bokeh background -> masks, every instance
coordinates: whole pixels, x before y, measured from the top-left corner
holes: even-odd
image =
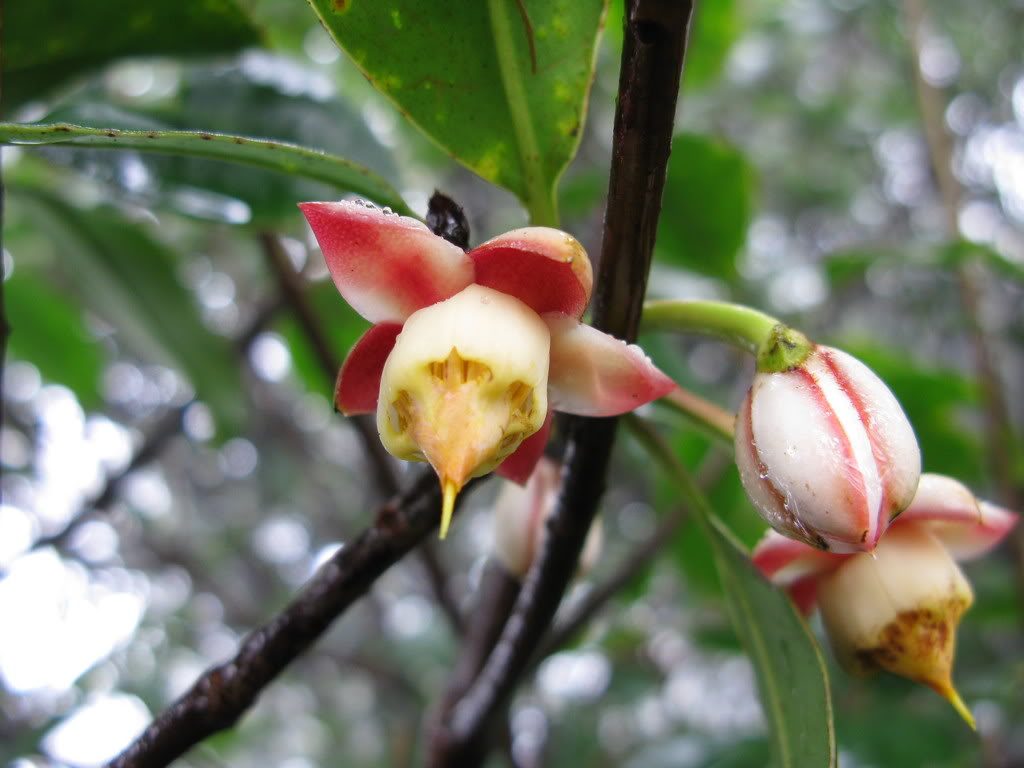
[[[281,175],[200,159],[68,148],[2,148],[4,303],[13,330],[3,373],[2,504],[0,504],[0,762],[13,766],[99,766],[182,692],[206,666],[228,659],[246,631],[270,618],[323,560],[370,522],[378,498],[357,434],[331,408],[332,383],[283,297],[258,234],[273,232],[340,358],[367,325],[337,295],[295,202],[332,197],[333,189]],[[659,297],[724,297],[777,313],[813,336],[858,354],[886,379],[903,403],[920,438],[927,470],[957,475],[981,495],[1009,503],[1008,491],[1020,494],[1022,469],[985,421],[975,327],[987,338],[1004,395],[1011,438],[1024,420],[1024,4],[1019,1],[705,0],[697,7],[650,293]],[[193,19],[163,26],[131,57],[111,60],[101,45],[34,73],[32,90],[15,76],[3,94],[3,118],[27,121],[205,129],[280,139],[336,151],[387,177],[421,213],[435,188],[465,205],[474,243],[527,222],[516,198],[465,171],[400,116],[337,49],[306,4],[292,0],[210,3],[208,29]],[[701,534],[687,523],[570,647],[547,658],[514,700],[509,750],[523,766],[762,766],[768,762],[766,733],[751,667],[734,638]],[[214,737],[179,763],[199,767],[415,766],[421,759],[422,727],[459,650],[420,558],[407,558],[378,581],[371,593],[267,691],[235,730]],[[888,677],[854,680],[829,661],[842,768],[1024,766],[1024,583],[1018,554],[1008,545],[967,569],[978,598],[960,630],[957,684],[979,720],[975,735],[930,690]],[[621,41],[621,3],[612,3],[601,45],[582,146],[559,187],[563,224],[596,256],[599,249]],[[569,598],[578,599],[654,531],[677,504],[673,490],[624,434],[604,503],[604,551]],[[116,44],[118,1],[92,9],[8,0],[3,34],[8,64],[19,48],[75,52],[76,39]],[[460,610],[470,611],[491,546],[495,480],[474,493],[448,540],[431,546],[445,591]],[[749,362],[716,342],[645,339],[654,359],[686,385],[732,409],[744,393]],[[764,529],[743,496],[735,470],[698,429],[654,407],[644,414],[661,422],[683,458],[704,469],[718,513],[747,545]],[[936,97],[962,197],[951,212],[931,169],[918,94]],[[958,273],[966,270],[981,291],[980,312],[965,316]],[[1016,491],[992,471],[1005,458]]]

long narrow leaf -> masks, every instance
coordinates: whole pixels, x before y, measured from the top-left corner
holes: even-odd
[[[36,124],[0,123],[0,144],[29,145],[63,145],[115,149],[127,149],[216,159],[264,168],[328,183],[342,190],[353,192],[407,215],[414,215],[399,194],[386,180],[369,170],[339,156],[294,144],[222,133],[176,130],[125,130],[82,126],[68,123]]]
[[[713,553],[721,584],[735,629],[756,670],[761,698],[770,726],[777,768],[835,767],[836,763],[835,737],[828,675],[820,650],[809,629],[787,596],[767,582],[756,570],[744,549],[716,519],[706,498],[697,486],[687,468],[678,460],[664,441],[652,428],[633,415],[625,421],[640,443],[672,478],[691,512],[704,531]]]

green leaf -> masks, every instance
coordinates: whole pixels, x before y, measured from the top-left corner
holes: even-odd
[[[963,240],[959,240],[948,244],[941,248],[938,255],[940,261],[944,264],[955,266],[960,266],[973,260],[977,260],[986,264],[1003,277],[1020,282],[1024,282],[1024,266],[1017,262],[1009,259],[988,245]]]
[[[378,175],[339,156],[293,144],[222,133],[162,129],[122,130],[114,127],[96,128],[63,123],[51,124],[36,124],[0,123],[0,144],[31,145],[65,145],[108,149],[118,148],[230,161],[324,182],[340,189],[356,193],[408,215],[414,215],[391,185]]]
[[[4,106],[8,109],[27,100],[38,98],[59,84],[119,57],[138,55],[191,55],[225,53],[259,43],[260,34],[234,0],[176,0],[172,2],[139,2],[135,0],[105,0],[95,3],[60,0],[8,0],[4,5]]]
[[[3,285],[5,309],[12,330],[9,341],[12,356],[34,363],[45,379],[66,385],[74,391],[81,404],[87,408],[98,408],[102,403],[98,388],[103,362],[102,348],[86,329],[80,308],[69,303],[67,299],[41,280],[17,266],[15,272]]]
[[[834,767],[836,763],[835,737],[827,669],[816,641],[789,598],[760,575],[745,549],[714,515],[710,503],[697,486],[686,466],[678,460],[670,447],[651,426],[631,414],[624,419],[637,439],[674,480],[688,510],[705,534],[706,542],[712,552],[733,624],[757,673],[760,696],[769,722],[776,768]]]
[[[318,143],[322,149],[346,157],[358,157],[364,165],[390,176],[395,171],[390,152],[383,147],[366,125],[361,113],[341,99],[324,100],[307,93],[281,90],[291,81],[306,83],[325,78],[286,59],[264,55],[249,55],[248,65],[184,67],[174,99],[166,103],[146,104],[121,97],[99,81],[79,90],[45,117],[45,122],[61,122],[141,130],[174,130],[200,125],[209,130],[306,145]],[[211,205],[199,212],[208,218],[219,210],[223,219],[235,224],[248,217],[248,224],[261,228],[280,228],[286,221],[297,218],[296,201],[334,199],[338,191],[329,185],[286,174],[197,157],[172,157],[132,152],[109,153],[102,150],[58,151],[46,152],[52,161],[68,163],[106,181],[135,200],[148,204],[160,203],[195,216],[196,190],[212,192]],[[282,70],[280,79],[254,81],[248,71],[258,69],[266,75]],[[137,179],[140,166],[146,171],[146,183],[127,185],[124,180]],[[242,201],[246,208],[230,207],[232,201]]]
[[[480,176],[512,191],[525,202],[534,224],[554,224],[558,221],[553,187],[578,148],[594,66],[594,52],[604,13],[603,0],[523,0],[493,0],[463,3],[425,3],[414,0],[309,0],[324,25],[372,83],[432,139]],[[519,8],[525,9],[528,21],[520,15]],[[537,66],[532,65],[531,42]]]
[[[711,519],[709,537],[734,626],[756,670],[761,697],[769,722],[776,760],[780,768],[836,765],[832,712],[827,671],[820,650],[809,629],[786,595],[766,581],[757,571],[746,552],[717,520]]]
[[[715,277],[730,280],[737,276],[736,257],[745,240],[754,207],[755,179],[754,170],[742,153],[721,140],[693,134],[681,134],[674,137],[662,207],[663,213],[659,226],[655,256],[664,262]]]
[[[177,280],[175,254],[151,237],[146,230],[106,207],[86,211],[73,207],[44,189],[12,185],[8,190],[12,199],[35,221],[38,228],[52,238],[61,257],[63,274],[70,277],[69,286],[77,292],[86,308],[116,328],[116,339],[145,362],[160,363],[179,369],[189,378],[199,397],[209,404],[224,432],[237,432],[244,416],[237,356],[228,341],[210,332],[202,322],[191,294]]]
[[[699,2],[695,8],[683,75],[685,88],[697,88],[710,84],[718,75],[722,69],[732,45],[740,34],[740,22],[735,0],[718,0],[714,2]]]

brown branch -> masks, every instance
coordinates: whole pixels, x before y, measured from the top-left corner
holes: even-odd
[[[633,0],[628,2],[613,142],[612,165],[594,312],[594,326],[628,341],[636,338],[659,215],[692,3],[663,0]],[[616,419],[576,418],[570,420],[564,481],[558,505],[548,523],[548,533],[498,643],[477,680],[455,708],[448,722],[438,731],[431,749],[432,766],[480,764],[488,746],[488,731],[529,664],[547,630],[575,569],[578,557],[601,498],[616,428]]]
[[[232,726],[255,702],[262,690],[326,631],[335,619],[368,590],[376,579],[433,531],[439,522],[440,489],[433,471],[425,469],[407,491],[378,508],[374,524],[346,545],[317,572],[292,602],[269,622],[247,635],[233,659],[206,671],[188,691],[158,717],[123,753],[108,764],[108,768],[147,768],[166,765],[209,736]]]
[[[986,457],[1001,502],[1017,510],[1024,502],[1024,493],[1016,479],[1015,462],[1019,449],[1002,379],[992,348],[992,341],[985,332],[981,317],[985,297],[981,283],[984,274],[982,265],[975,260],[959,264],[956,274],[959,292],[972,340],[976,371],[981,387],[984,410]],[[949,237],[954,240],[960,237],[959,210],[964,194],[963,186],[953,171],[953,143],[945,127],[945,106],[943,94],[925,78],[921,65],[922,42],[927,24],[926,11],[921,0],[904,0],[904,12],[912,57],[913,78],[931,166],[942,203]],[[1019,597],[1024,606],[1024,528],[1018,526],[1013,538],[1017,571]]]
[[[341,364],[323,325],[307,298],[304,280],[295,270],[277,235],[264,231],[258,235],[267,263],[276,278],[283,297],[296,318],[313,351],[326,380],[333,382],[338,373]],[[365,453],[368,457],[380,497],[389,498],[398,492],[399,484],[393,460],[383,447],[373,421],[368,416],[354,416],[347,419],[356,430]],[[447,578],[437,554],[426,547],[417,549],[417,556],[427,575],[427,584],[455,634],[460,636],[463,628],[462,616],[447,589]],[[460,215],[462,209],[451,202]],[[468,237],[468,226],[465,230]]]

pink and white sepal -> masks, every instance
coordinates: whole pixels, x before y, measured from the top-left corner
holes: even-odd
[[[941,475],[923,474],[911,505],[896,519],[873,552],[853,554],[825,552],[770,530],[754,550],[753,562],[768,579],[786,589],[802,612],[808,614],[818,605],[831,644],[841,664],[854,674],[868,674],[881,668],[927,685],[946,698],[973,728],[973,718],[951,682],[956,630],[960,618],[974,600],[969,584],[955,562],[978,558],[994,548],[1018,522],[1018,514],[978,499],[960,482]]]
[[[525,486],[513,483],[504,483],[495,501],[494,510],[494,532],[493,555],[509,573],[519,580],[523,579],[543,546],[547,531],[547,521],[556,508],[560,486],[561,464],[543,456]],[[601,519],[595,519],[589,531],[579,558],[578,573],[582,577],[595,565],[601,552],[603,539]]]
[[[434,234],[422,223],[361,202],[312,202],[299,204],[322,250],[334,282],[348,303],[374,326],[354,345],[341,369],[335,389],[335,406],[347,415],[375,412],[383,445],[401,459],[430,462],[439,475],[445,499],[440,534],[445,534],[456,494],[468,479],[493,471],[521,483],[528,478],[543,451],[552,409],[593,416],[616,416],[665,395],[676,386],[638,349],[579,322],[591,295],[593,277],[589,258],[577,239],[554,228],[532,227],[505,233],[467,252]]]
[[[911,503],[920,475],[920,452],[911,425],[892,392],[866,365],[840,350],[821,345],[810,345],[807,356],[798,364],[781,371],[758,371],[738,414],[735,433],[736,458],[744,488],[761,515],[776,531],[823,550],[841,553],[873,550],[892,519]]]

